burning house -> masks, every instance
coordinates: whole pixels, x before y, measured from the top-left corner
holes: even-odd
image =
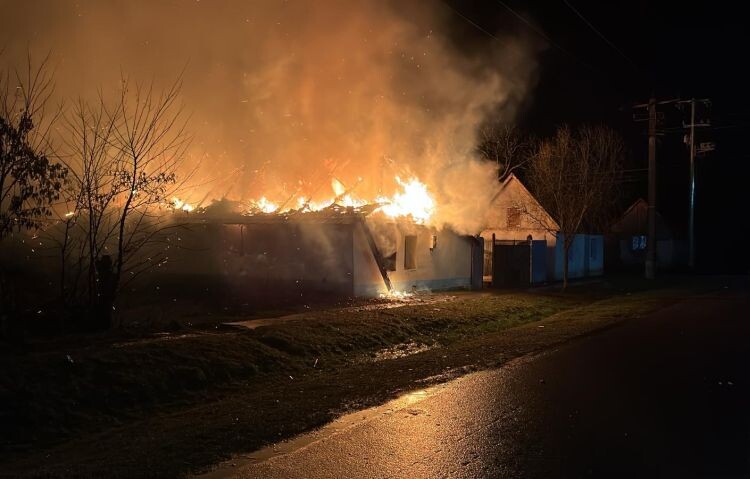
[[[175,203],[188,232],[182,235],[182,252],[177,254],[191,256],[170,262],[170,273],[190,277],[193,284],[219,283],[235,296],[259,300],[294,300],[325,297],[372,297],[408,294],[418,291],[481,288],[483,243],[475,237],[459,234],[446,227],[439,229],[429,225],[428,220],[433,205],[428,194],[413,182],[404,184],[404,195],[367,204],[343,192],[325,206],[303,200],[297,202],[298,208],[285,209],[263,198],[252,203],[250,212],[190,212],[183,202]]]
[[[128,226],[148,237],[164,223],[184,223],[131,257],[135,270],[122,271],[134,292],[171,290],[212,301],[219,285],[261,296],[272,293],[291,296],[314,290],[341,295],[373,295],[393,291],[469,287],[478,243],[471,237],[481,231],[482,214],[497,188],[495,165],[476,157],[477,131],[488,119],[512,121],[536,81],[539,43],[522,35],[508,35],[503,47],[475,44],[471,56],[454,39],[453,14],[441,4],[368,1],[284,2],[264,1],[233,1],[221,7],[193,1],[189,8],[167,2],[125,2],[113,11],[107,2],[90,2],[83,25],[76,16],[57,15],[61,28],[47,29],[59,55],[72,61],[55,85],[55,102],[75,98],[74,105],[86,105],[82,128],[74,108],[55,138],[78,171],[93,158],[81,148],[93,134],[97,145],[111,145],[108,129],[87,128],[98,121],[94,113],[120,112],[123,100],[144,107],[133,88],[123,88],[123,78],[153,79],[146,91],[164,92],[173,108],[148,108],[164,121],[133,121],[149,129],[160,123],[180,140],[150,131],[152,168],[139,167],[139,174],[162,183],[149,203],[139,208],[121,197],[145,195],[148,188],[126,189],[117,169],[102,167],[101,174],[122,193],[109,204],[116,217],[126,204],[134,212]],[[86,210],[72,194],[61,213],[84,237]],[[209,202],[229,198],[243,204],[233,215],[203,211]],[[18,41],[4,56],[26,63],[28,44]],[[108,164],[121,165],[122,147],[100,149]],[[150,42],[121,42],[136,30],[149,33]],[[423,185],[410,179],[415,175],[429,185],[435,201],[425,197]],[[44,36],[36,36],[39,51],[48,51]],[[84,33],[97,42],[69,41]],[[96,182],[94,196],[111,192]],[[187,58],[203,58],[202,64],[187,66]],[[142,216],[155,223],[147,228],[137,218]],[[332,180],[334,195],[322,192]],[[183,197],[166,205],[172,194]]]

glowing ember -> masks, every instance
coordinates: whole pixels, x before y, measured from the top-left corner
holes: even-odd
[[[415,294],[404,291],[399,291],[393,290],[386,293],[382,293],[379,295],[380,299],[399,300],[404,300],[410,298]]]
[[[420,224],[428,222],[432,215],[435,209],[435,204],[432,196],[428,193],[426,185],[415,178],[411,178],[408,182],[404,182],[397,176],[396,180],[403,189],[403,193],[396,193],[392,198],[379,197],[376,201],[384,204],[378,209],[391,218],[404,217],[411,217],[415,222]]]
[[[67,212],[64,216],[67,218],[69,218],[75,215],[75,212],[73,211],[69,211],[71,212]]]
[[[181,210],[186,212],[190,212],[194,210],[194,206],[182,200],[177,197],[173,197],[172,200],[172,205],[175,210]]]

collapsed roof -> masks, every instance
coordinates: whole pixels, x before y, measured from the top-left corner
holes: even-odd
[[[268,224],[306,222],[314,223],[345,224],[353,223],[370,215],[383,205],[377,204],[371,204],[355,207],[342,206],[335,203],[323,209],[312,211],[305,209],[289,210],[282,212],[265,213],[261,212],[242,212],[237,209],[208,207],[188,213],[184,212],[174,212],[183,221],[192,223],[211,222],[230,224]]]

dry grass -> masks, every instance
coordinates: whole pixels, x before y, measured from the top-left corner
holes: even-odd
[[[312,311],[295,321],[281,322],[254,330],[206,331],[181,331],[121,342],[81,345],[33,354],[3,356],[0,371],[0,395],[4,428],[3,445],[50,443],[87,430],[99,429],[142,417],[163,406],[187,404],[206,395],[212,388],[269,374],[292,374],[315,363],[330,367],[377,355],[380,351],[412,343],[448,345],[463,338],[484,334],[542,318],[579,303],[574,299],[561,300],[544,296],[517,293],[501,295],[485,294],[477,295],[459,294],[424,303],[386,309],[353,309]]]
[[[54,447],[39,473],[57,475],[64,471],[95,475],[116,465],[125,477],[147,469],[168,477],[203,468],[232,452],[251,449],[324,423],[347,409],[374,405],[415,384],[445,380],[471,369],[496,366],[513,357],[532,352],[655,309],[687,294],[685,289],[661,289],[628,293],[618,284],[586,286],[568,293],[456,293],[419,304],[387,309],[351,308],[310,312],[303,317],[253,330],[180,331],[127,342],[94,344],[74,349],[3,357],[0,378],[4,450],[0,461],[14,461],[16,472],[39,467],[35,458],[42,449],[95,430],[114,431]],[[127,438],[149,436],[133,444]]]

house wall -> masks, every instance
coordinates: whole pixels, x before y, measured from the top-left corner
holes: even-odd
[[[399,223],[393,230],[396,240],[396,252],[395,271],[389,271],[389,277],[394,289],[398,291],[440,290],[471,287],[472,261],[472,240],[448,230],[439,231],[426,227]],[[386,288],[371,252],[362,225],[357,225],[354,230],[354,294],[358,296],[375,296],[386,293]],[[405,238],[408,234],[417,236],[416,251],[416,268],[407,270],[404,266],[405,252]],[[436,248],[430,250],[433,235],[437,236]]]
[[[571,279],[583,277],[585,275],[586,253],[586,246],[585,235],[576,235],[572,243],[568,252],[568,278]],[[554,280],[559,281],[563,279],[564,261],[565,256],[564,247],[564,242],[561,234],[559,240],[556,244],[554,263]]]
[[[352,295],[352,224],[341,224],[298,223],[298,224],[244,226],[242,232],[243,250],[242,255],[225,266],[255,284],[262,282],[287,288],[298,288],[305,292],[345,294]]]
[[[184,249],[175,249],[164,272],[180,279],[182,283],[205,284],[233,296],[262,301],[268,300],[303,301],[312,295],[353,295],[352,224],[274,223],[240,225],[229,224],[193,225],[190,232],[183,233],[181,242]]]
[[[627,270],[635,270],[645,264],[646,249],[633,249],[632,244],[633,238],[644,237],[646,245],[649,241],[648,232],[648,204],[644,199],[640,199],[634,203],[612,227],[608,240],[611,264],[612,268],[621,268]],[[657,268],[664,270],[676,269],[687,266],[688,260],[688,246],[686,240],[675,239],[674,233],[661,214],[657,210],[656,215],[656,252]]]
[[[687,263],[688,247],[686,241],[682,240],[665,239],[656,241],[656,256],[658,268],[667,270],[678,267]],[[632,250],[632,238],[627,238],[618,240],[619,252],[618,250],[620,260],[623,267],[632,267],[644,265],[647,253],[646,249],[640,250]]]
[[[568,254],[568,279],[580,278],[588,276],[599,276],[603,274],[604,268],[604,245],[603,236],[599,235],[588,235],[581,234],[575,235]],[[563,236],[561,235],[556,244],[554,255],[554,260],[553,279],[559,281],[563,279],[564,259],[564,245]]]
[[[604,272],[604,237],[601,235],[586,235],[586,276],[601,276]]]
[[[554,245],[555,235],[548,232],[537,220],[525,214],[521,214],[519,226],[508,226],[508,209],[523,205],[533,209],[539,205],[517,178],[513,177],[507,180],[499,194],[494,198],[490,208],[486,211],[485,218],[486,229],[481,232],[481,236],[486,240],[491,240],[493,232],[498,240],[526,240],[530,234],[534,240],[546,240],[548,245]],[[544,216],[544,221],[550,224],[555,224],[550,217],[540,209],[539,214]]]
[[[183,235],[185,249],[176,252],[169,273],[179,278],[179,283],[211,286],[212,291],[220,291],[251,300],[281,299],[287,301],[302,301],[314,295],[376,296],[387,291],[361,223],[342,224],[301,222],[239,225],[196,225],[195,231]],[[438,290],[471,287],[473,240],[447,230],[439,231],[426,227],[407,224],[390,224],[376,231],[376,237],[386,234],[396,248],[395,271],[388,272],[393,286],[397,291]],[[408,234],[416,236],[415,269],[405,269],[405,239]],[[437,235],[436,247],[431,252],[432,235]]]

